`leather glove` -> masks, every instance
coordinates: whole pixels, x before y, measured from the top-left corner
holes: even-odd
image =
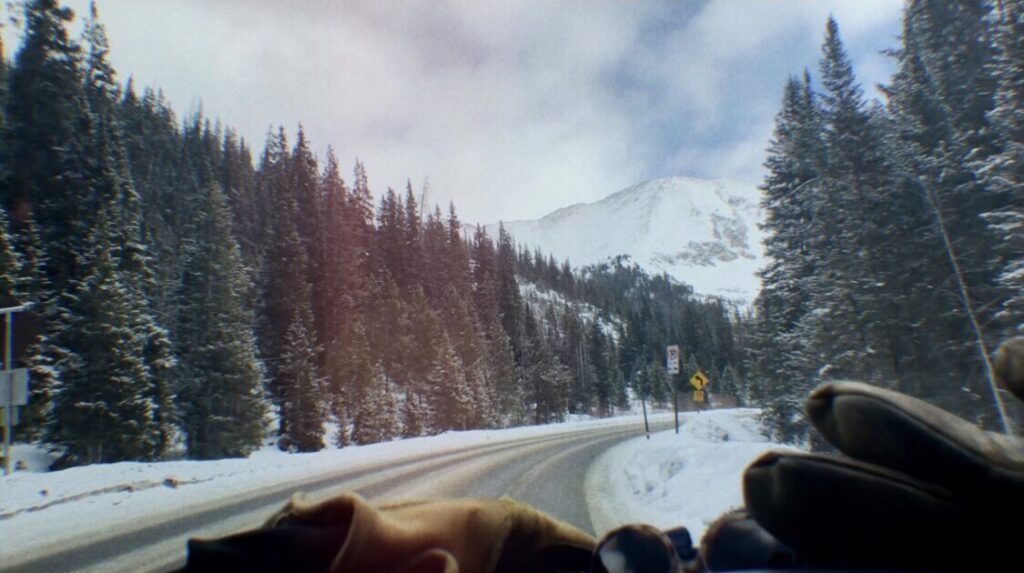
[[[372,505],[357,494],[346,493],[315,504],[298,495],[261,528],[212,540],[189,540],[187,564],[180,573],[230,572],[359,573],[488,573],[585,571],[594,545],[594,538],[525,504],[506,498],[498,500],[468,499],[412,501]]]
[[[1002,571],[1019,568],[1020,517],[1024,514],[1024,439],[985,431],[925,402],[898,393],[858,383],[830,383],[813,390],[806,405],[810,422],[843,456],[771,452],[755,460],[744,473],[743,484],[747,516],[734,516],[710,528],[700,548],[706,564],[711,570],[736,570],[753,567],[784,566],[930,571]],[[1015,339],[1003,345],[995,360],[1001,384],[1018,391],[1024,387],[1024,339]],[[744,528],[757,534],[742,534]]]

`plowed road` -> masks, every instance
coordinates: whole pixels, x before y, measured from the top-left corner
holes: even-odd
[[[610,446],[642,434],[637,424],[570,430],[539,437],[521,438],[377,464],[306,482],[292,482],[208,504],[188,514],[170,516],[161,521],[148,520],[127,530],[108,531],[97,523],[98,533],[52,544],[40,553],[18,556],[15,562],[2,565],[6,573],[58,573],[67,571],[138,572],[166,572],[184,564],[184,544],[189,537],[217,536],[252,528],[276,510],[296,491],[305,491],[317,500],[343,490],[356,491],[370,500],[423,497],[498,497],[507,495],[530,503],[593,534],[584,491],[585,474],[594,459]]]

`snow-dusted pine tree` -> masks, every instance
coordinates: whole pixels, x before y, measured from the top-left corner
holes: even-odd
[[[146,341],[133,329],[133,317],[139,312],[117,266],[119,251],[116,240],[117,235],[109,221],[107,209],[99,214],[90,244],[89,256],[81,262],[86,274],[73,290],[62,293],[68,312],[55,336],[60,350],[54,362],[60,380],[54,391],[52,414],[45,439],[63,452],[59,465],[69,465],[128,460],[149,459],[161,454],[161,432],[154,415],[152,383],[146,369],[144,353]]]
[[[397,409],[393,395],[388,391],[388,385],[383,371],[378,365],[365,395],[358,405],[353,425],[352,440],[357,444],[365,444],[389,441],[399,434],[399,425]]]
[[[196,224],[197,235],[188,245],[182,281],[176,347],[180,362],[181,383],[176,397],[189,458],[205,459],[245,456],[259,446],[263,436],[266,414],[262,368],[257,360],[252,315],[245,307],[245,295],[251,287],[241,261],[240,251],[231,233],[230,216],[225,198],[219,188],[211,185],[202,199],[203,203],[197,211],[201,218]]]
[[[278,374],[282,394],[279,410],[281,420],[279,446],[282,450],[302,452],[318,451],[323,448],[324,425],[326,420],[326,405],[324,397],[324,379],[319,375],[316,363],[317,354],[314,336],[312,332],[312,314],[307,303],[296,309],[287,332],[286,345]]]

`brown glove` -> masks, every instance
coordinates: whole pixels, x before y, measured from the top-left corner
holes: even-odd
[[[372,505],[357,494],[346,493],[315,504],[298,495],[260,529],[213,540],[189,540],[187,565],[180,571],[190,573],[244,571],[248,573],[265,572],[368,573],[382,572],[417,573],[509,573],[521,571],[585,571],[595,542],[590,536],[527,505],[507,498],[496,500],[469,499],[413,501]]]
[[[738,514],[710,528],[701,545],[705,563],[713,570],[741,570],[753,567],[813,566],[822,569],[842,568],[929,571],[1003,570],[1004,565],[1018,561],[1019,531],[1012,525],[1024,509],[1024,439],[985,431],[928,403],[891,391],[856,383],[831,383],[814,390],[807,401],[807,415],[821,435],[845,455],[835,456],[774,452],[763,455],[746,469],[743,480],[747,514]],[[1002,385],[1024,396],[1024,338],[1005,343],[997,356],[996,373]]]

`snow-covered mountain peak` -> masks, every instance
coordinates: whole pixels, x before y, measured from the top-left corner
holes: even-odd
[[[723,297],[745,303],[752,301],[759,287],[756,271],[762,264],[761,236],[759,229],[759,192],[754,185],[726,180],[707,180],[680,176],[648,181],[620,191],[594,203],[573,205],[557,210],[538,220],[505,222],[504,226],[518,243],[550,253],[559,259],[567,258],[578,267],[602,262],[624,254],[652,273],[665,272],[678,280],[692,285],[698,294]],[[489,234],[496,235],[496,224],[488,227]]]

